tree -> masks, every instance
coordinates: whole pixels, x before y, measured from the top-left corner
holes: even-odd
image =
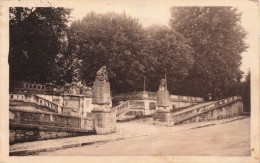
[[[195,61],[193,68],[189,71],[189,75],[186,79],[185,86],[187,94],[197,96],[204,96],[210,92],[214,98],[222,98],[230,93],[229,88],[241,79],[242,73],[239,68],[241,64],[241,53],[245,51],[247,47],[244,41],[246,34],[240,23],[241,15],[236,8],[228,7],[172,7],[171,12],[170,27],[175,30],[189,40],[189,45],[194,48],[193,56]]]
[[[188,72],[192,66],[194,61],[192,55],[193,51],[191,47],[187,44],[187,40],[182,36],[178,33],[172,30],[166,26],[160,26],[155,25],[148,27],[147,31],[148,35],[148,43],[149,55],[153,58],[153,62],[149,61],[150,65],[147,69],[149,72],[148,79],[149,89],[153,91],[157,91],[161,79],[164,78],[165,70],[167,74],[167,79],[168,89],[171,93],[178,94],[182,94],[182,83],[188,74]]]
[[[77,70],[78,73],[74,74],[76,80],[81,81],[90,87],[94,80],[97,71],[104,65],[107,67],[111,86],[111,90],[115,93],[141,90],[143,81],[145,55],[143,51],[145,44],[146,35],[144,29],[138,20],[126,15],[125,13],[119,14],[115,13],[97,14],[93,12],[86,15],[82,20],[74,21],[71,26],[68,32],[68,55],[71,55],[77,64],[72,65],[72,69]]]
[[[15,8],[10,8],[10,15],[9,13],[10,21],[10,45],[9,56],[10,78],[10,89],[11,91],[15,81],[23,81],[44,83],[48,82],[57,83],[62,83],[60,76],[61,74],[58,73],[59,66],[57,62],[60,55],[64,50],[65,36],[68,25],[69,17],[71,10],[64,8],[55,8],[51,7],[45,8],[24,8],[19,7]]]

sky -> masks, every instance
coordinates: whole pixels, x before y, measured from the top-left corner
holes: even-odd
[[[96,1],[86,1],[78,3],[72,4],[71,3],[69,7],[73,9],[71,16],[72,16],[72,20],[81,19],[88,13],[92,11],[97,13],[116,12],[120,13],[125,12],[126,14],[139,19],[139,22],[145,27],[149,26],[153,24],[164,25],[168,25],[170,16],[170,8],[173,6],[183,6],[188,4],[180,3],[176,3],[176,1],[158,0],[130,0],[132,1],[124,0],[98,0]],[[245,51],[242,55],[242,64],[240,68],[243,72],[247,73],[250,67],[250,56],[254,53],[252,40],[254,40],[255,30],[253,28],[256,26],[254,21],[250,21],[255,14],[252,10],[252,6],[258,5],[258,1],[241,1],[241,3],[229,4],[231,3],[224,4],[229,6],[231,5],[237,8],[242,13],[241,20],[241,24],[245,29],[248,34],[245,41],[249,46],[246,53]],[[202,5],[211,6],[212,4],[205,3]],[[201,4],[192,3],[196,6]],[[237,2],[236,0],[232,2]]]

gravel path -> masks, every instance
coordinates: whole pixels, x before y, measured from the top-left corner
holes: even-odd
[[[137,137],[129,139],[122,140],[104,143],[99,143],[85,146],[55,150],[56,151],[41,152],[35,155],[68,156],[157,156],[161,155],[172,156],[238,156],[250,156],[250,118],[246,118],[221,124],[208,126],[206,127],[180,131],[163,133],[153,135]],[[150,130],[151,134],[154,131]]]
[[[145,136],[158,135],[166,133],[170,133],[195,128],[199,128],[199,127],[211,125],[223,123],[234,120],[243,118],[245,117],[241,116],[239,117],[234,117],[234,118],[218,120],[205,122],[187,124],[183,125],[178,125],[173,127],[157,126],[152,124],[152,118],[148,118],[129,122],[123,123],[117,123],[117,131],[114,133],[103,135],[93,135],[73,137],[57,139],[54,139],[38,141],[31,142],[19,143],[12,145],[10,145],[10,151],[15,151],[29,149],[33,149],[51,147],[64,145],[68,144],[79,143],[97,142],[118,140],[137,137]]]

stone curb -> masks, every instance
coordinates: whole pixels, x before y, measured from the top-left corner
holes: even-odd
[[[34,153],[50,151],[55,150],[68,148],[77,147],[88,145],[90,145],[98,143],[104,143],[114,141],[123,140],[129,138],[133,138],[145,136],[150,136],[148,135],[137,135],[139,136],[124,137],[111,139],[101,140],[85,142],[75,143],[59,145],[60,146],[50,146],[39,148],[24,149],[20,150],[9,151],[9,156],[26,156]],[[191,128],[185,129],[183,130],[187,130],[201,128],[210,126],[214,125],[221,124],[238,120],[243,119],[249,116],[245,116],[231,120],[219,123],[207,124]]]
[[[102,140],[86,142],[76,143],[66,144],[58,146],[50,146],[39,148],[35,148],[19,150],[10,151],[9,154],[9,156],[24,156],[29,155],[34,153],[50,151],[55,150],[68,148],[77,147],[88,145],[90,145],[98,143],[104,143],[112,141],[116,141],[126,139],[124,138],[118,138],[114,139]]]

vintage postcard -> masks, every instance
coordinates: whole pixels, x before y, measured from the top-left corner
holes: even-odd
[[[260,145],[259,80],[259,2],[255,0],[235,0],[221,1],[197,0],[193,1],[179,0],[74,0],[41,0],[37,1],[27,0],[2,0],[0,4],[0,94],[1,114],[0,139],[0,162],[46,162],[46,160],[54,162],[222,162],[259,162]]]

